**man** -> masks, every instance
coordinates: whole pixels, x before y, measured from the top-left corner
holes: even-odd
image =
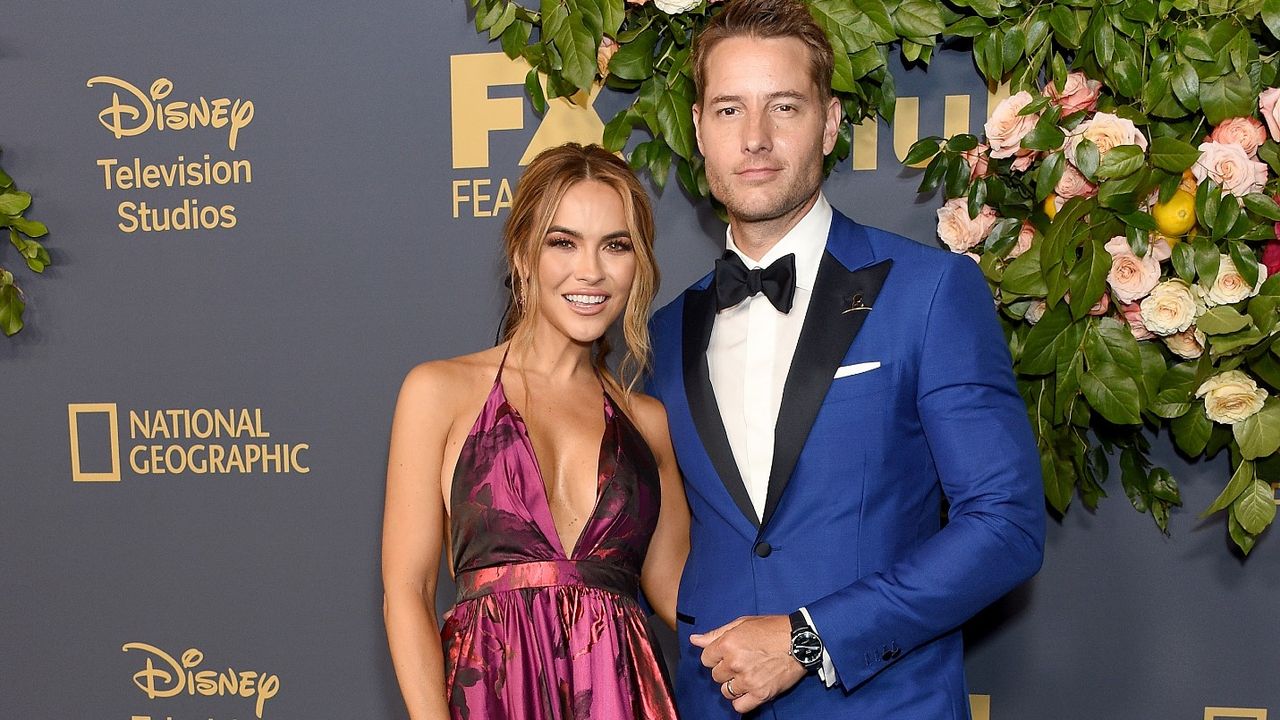
[[[832,49],[800,0],[733,0],[699,37],[695,49],[695,125],[711,191],[729,211],[728,248],[717,268],[656,314],[652,324],[656,361],[648,390],[664,401],[693,516],[692,546],[679,591],[677,696],[685,718],[729,718],[758,709],[757,718],[937,719],[969,717],[959,625],[1035,572],[1042,560],[1044,516],[1038,458],[986,283],[972,261],[852,221],[832,209],[821,192],[823,158],[836,141],[841,109],[831,90]]]

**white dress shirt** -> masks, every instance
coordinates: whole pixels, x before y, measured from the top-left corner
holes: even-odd
[[[726,231],[726,248],[739,256],[748,269],[764,268],[787,254],[795,254],[796,288],[790,313],[780,313],[763,294],[753,295],[737,305],[719,312],[714,321],[707,353],[710,379],[729,444],[758,520],[763,517],[774,451],[775,431],[783,390],[808,308],[832,220],[832,208],[821,193],[812,209],[758,261],[748,258],[734,243],[731,229]],[[820,677],[829,688],[838,679],[828,653],[824,650]],[[810,625],[814,625],[806,609],[800,608]]]

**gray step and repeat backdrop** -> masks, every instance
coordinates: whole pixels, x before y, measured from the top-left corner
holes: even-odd
[[[54,266],[40,277],[24,270],[11,249],[0,256],[28,291],[28,328],[0,347],[0,719],[213,720],[403,717],[382,629],[378,558],[383,475],[391,413],[400,379],[414,363],[475,350],[491,343],[502,304],[497,237],[522,162],[539,149],[568,139],[591,140],[626,99],[603,91],[588,108],[557,105],[538,117],[521,95],[525,70],[475,34],[465,3],[411,0],[372,3],[222,0],[208,2],[8,2],[0,28],[0,132],[4,167],[37,198],[29,216],[49,223]],[[1280,712],[1277,609],[1280,545],[1264,537],[1247,563],[1232,553],[1220,519],[1196,519],[1224,481],[1223,461],[1189,466],[1159,437],[1155,453],[1177,473],[1187,500],[1167,539],[1129,508],[1118,486],[1096,514],[1079,507],[1051,526],[1045,568],[1035,580],[972,622],[968,667],[978,720],[1113,718],[1265,718]],[[978,129],[991,103],[964,54],[944,53],[928,71],[900,71],[897,125],[860,127],[854,153],[826,186],[833,204],[859,219],[933,243],[937,200],[914,195],[918,175],[897,161],[916,136]],[[673,184],[658,199],[663,303],[708,269],[723,239],[723,227],[707,209],[691,204]]]

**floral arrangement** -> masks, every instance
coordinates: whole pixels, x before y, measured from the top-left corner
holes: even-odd
[[[1276,515],[1275,485],[1280,477],[1280,254],[1280,208],[1273,194],[1280,185],[1280,89],[1270,88],[1226,108],[1206,97],[1199,121],[1182,126],[1153,119],[1085,72],[1053,73],[1041,90],[1023,89],[1001,101],[987,122],[984,141],[970,134],[919,140],[905,161],[933,158],[923,173],[921,192],[941,187],[946,201],[937,211],[939,237],[946,246],[977,261],[993,288],[1039,446],[1048,501],[1064,513],[1077,490],[1088,506],[1095,506],[1108,472],[1105,454],[1120,450],[1121,483],[1135,509],[1150,513],[1166,533],[1170,507],[1182,503],[1177,483],[1167,470],[1150,465],[1145,430],[1169,430],[1178,449],[1188,457],[1210,457],[1227,448],[1234,473],[1204,515],[1226,510],[1230,538],[1247,554]]]
[[[21,256],[30,270],[41,274],[51,261],[48,251],[35,239],[45,236],[49,230],[43,223],[25,218],[24,214],[31,204],[31,195],[19,190],[9,175],[0,168],[0,227],[8,228],[11,243]],[[25,308],[24,295],[12,272],[0,265],[0,328],[6,336],[12,336],[23,328],[23,315]]]

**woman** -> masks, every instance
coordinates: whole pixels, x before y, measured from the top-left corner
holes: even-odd
[[[660,402],[633,391],[650,353],[646,322],[658,282],[652,249],[654,226],[648,197],[624,161],[596,146],[567,145],[542,152],[520,179],[503,233],[512,290],[503,344],[482,352],[418,366],[409,373],[401,389],[392,429],[383,535],[383,570],[386,628],[397,676],[412,719],[669,718],[676,714],[636,596],[638,584],[663,620],[674,627],[675,592],[688,548],[688,512]],[[442,537],[446,542],[459,597],[438,635],[435,610]],[[606,332],[620,316],[627,350],[621,382],[606,367]]]

